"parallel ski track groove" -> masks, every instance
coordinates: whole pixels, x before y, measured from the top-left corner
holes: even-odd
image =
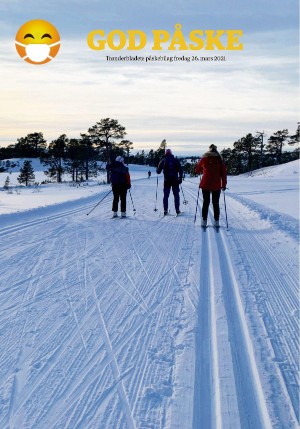
[[[284,388],[289,394],[289,399],[291,402],[291,408],[294,412],[294,421],[297,421],[297,415],[299,415],[298,389],[299,363],[298,357],[299,353],[298,328],[298,322],[296,317],[288,317],[290,310],[298,308],[298,302],[296,294],[292,293],[290,285],[279,273],[285,272],[285,266],[278,258],[274,250],[267,246],[267,243],[263,242],[251,232],[251,237],[244,236],[240,237],[237,229],[232,234],[237,244],[243,239],[244,247],[248,249],[247,258],[251,265],[251,270],[253,263],[255,268],[253,273],[253,277],[264,278],[264,283],[263,288],[268,298],[259,304],[264,310],[265,314],[262,315],[266,330],[270,336],[275,357],[279,362],[287,358],[289,359],[289,365],[284,364],[279,366],[285,384]],[[276,342],[272,340],[273,334],[273,323],[275,323],[278,317],[283,331],[279,339],[277,334]],[[239,222],[245,229],[247,226],[243,220],[239,219]],[[232,212],[230,216],[236,220],[236,215]],[[264,262],[257,264],[257,255],[259,255],[259,260]],[[290,376],[294,377],[291,383]],[[297,282],[291,282],[296,286]],[[285,323],[281,323],[284,317]],[[292,374],[289,370],[291,366]]]
[[[262,386],[260,380],[259,373],[255,359],[255,354],[239,292],[239,288],[234,273],[230,255],[223,232],[216,234],[214,230],[208,233],[213,235],[217,241],[220,265],[223,281],[224,300],[230,337],[231,341],[233,359],[237,359],[235,369],[239,367],[242,372],[236,371],[236,383],[242,429],[258,427],[267,429],[271,429],[272,425],[270,419]]]
[[[263,390],[261,386],[257,367],[254,356],[254,352],[247,326],[245,317],[238,292],[238,288],[232,267],[231,258],[225,243],[225,239],[222,231],[206,230],[203,234],[205,240],[208,235],[208,243],[212,240],[216,240],[219,257],[214,256],[213,260],[219,260],[224,294],[224,302],[227,315],[227,320],[229,332],[231,339],[231,351],[234,362],[237,354],[238,358],[235,365],[235,370],[239,364],[243,375],[239,372],[235,371],[236,384],[238,399],[243,398],[243,401],[239,400],[239,407],[241,423],[241,428],[254,428],[258,427],[266,429],[271,429],[272,427],[268,412]],[[198,414],[194,418],[194,427],[197,427],[198,419],[206,419],[211,421],[211,416],[203,414],[208,410],[204,410],[202,416]],[[218,413],[215,409],[215,420],[212,426],[221,428],[223,423],[218,419]],[[212,258],[210,262],[205,261],[210,267],[208,276],[213,281],[212,263]],[[219,377],[218,368],[211,368],[211,372],[215,374],[215,377]],[[218,349],[217,338],[215,338],[213,348]],[[214,303],[211,301],[211,311],[214,311]],[[195,393],[195,400],[199,400],[197,391]],[[211,323],[214,323],[214,316],[210,316]],[[208,247],[208,253],[211,253],[211,243]],[[211,359],[215,362],[218,358],[217,355]],[[207,324],[209,315],[206,315],[206,322]],[[243,347],[238,346],[242,341]],[[212,325],[209,330],[214,330]],[[202,281],[205,281],[202,274]],[[218,405],[218,399],[215,405]],[[251,377],[247,376],[251,373]]]
[[[96,205],[93,203],[89,203],[89,204],[76,208],[69,210],[64,210],[61,212],[56,214],[43,216],[42,218],[31,221],[26,221],[19,224],[14,225],[0,228],[0,236],[2,236],[16,232],[21,231],[25,229],[52,221],[67,217],[73,215],[79,214],[83,212],[87,212],[90,209]],[[108,206],[106,205],[111,204],[109,200],[103,200],[103,206]],[[102,191],[104,192],[99,193],[99,199],[102,195],[106,193],[106,191]]]
[[[256,231],[246,222],[245,222],[243,218],[237,217],[236,212],[232,210],[229,203],[229,214],[230,218],[234,220],[236,224],[241,226],[242,231],[248,231],[251,236],[251,240],[248,239],[247,242],[253,242],[257,243],[263,255],[272,255],[272,265],[275,267],[279,267],[274,270],[277,273],[284,273],[284,276],[289,279],[293,288],[294,295],[297,297],[298,293],[299,273],[295,270],[291,271],[290,266],[290,262],[289,255],[282,252],[279,257],[276,251],[276,248],[272,248],[268,243],[261,239],[260,235],[256,233]],[[241,201],[237,200],[229,195],[230,200],[232,205],[245,207]],[[233,233],[238,237],[239,230],[235,228]],[[249,212],[253,211],[252,209],[245,206]],[[283,234],[286,232],[279,229],[277,230]],[[295,302],[298,307],[298,301],[296,297]],[[272,226],[271,224],[269,232],[272,232]],[[240,239],[243,240],[243,236],[241,235]],[[246,240],[249,237],[245,236]],[[266,230],[266,235],[268,232]]]
[[[212,406],[212,400],[213,396],[212,391],[213,387],[212,382],[212,372],[211,368],[212,356],[212,352],[210,344],[211,326],[210,284],[209,259],[207,235],[205,234],[202,239],[201,246],[200,273],[199,305],[197,310],[198,316],[195,338],[195,366],[193,410],[193,429],[200,427],[210,428],[214,427],[213,423]]]

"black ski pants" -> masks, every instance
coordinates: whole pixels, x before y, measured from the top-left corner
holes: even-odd
[[[179,191],[179,186],[178,182],[174,183],[170,183],[165,181],[164,183],[164,187],[163,192],[164,192],[163,201],[164,210],[165,212],[168,211],[168,201],[171,189],[171,187],[173,192],[174,198],[174,203],[176,212],[179,211],[180,202]]]
[[[112,211],[117,213],[118,209],[119,201],[120,199],[121,211],[122,212],[126,212],[126,203],[127,189],[127,185],[125,184],[118,184],[116,185],[112,185],[113,197]]]
[[[221,190],[213,191],[206,190],[202,189],[203,200],[202,213],[202,219],[207,220],[208,215],[208,211],[210,203],[210,193],[212,196],[212,202],[213,206],[214,218],[215,220],[219,220],[220,214],[219,202]]]

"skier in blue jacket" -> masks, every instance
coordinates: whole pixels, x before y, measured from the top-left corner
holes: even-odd
[[[160,161],[156,171],[159,175],[163,170],[164,178],[164,195],[163,199],[164,215],[168,214],[168,199],[170,194],[171,188],[174,196],[174,202],[176,213],[179,214],[180,212],[180,207],[179,186],[182,182],[182,177],[183,173],[181,165],[177,158],[173,156],[171,149],[166,149],[164,158]]]

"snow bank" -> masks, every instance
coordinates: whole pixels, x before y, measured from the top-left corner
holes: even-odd
[[[251,172],[251,175],[254,177],[262,176],[275,177],[281,176],[282,177],[289,177],[295,175],[299,175],[299,159],[287,163],[274,166],[265,167]],[[244,176],[249,177],[249,173],[245,173],[245,174],[239,176]]]
[[[228,195],[240,200],[243,199],[243,203],[254,209],[262,214],[265,206],[265,217],[273,218],[278,216],[278,212],[283,215],[281,222],[285,215],[287,215],[295,219],[299,220],[299,159],[291,162],[284,164],[254,171],[252,176],[244,175],[230,177],[228,181]],[[275,212],[271,215],[271,211]]]

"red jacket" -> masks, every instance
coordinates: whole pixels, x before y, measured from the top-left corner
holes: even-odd
[[[227,175],[225,163],[223,162],[222,158],[218,152],[206,152],[195,167],[196,174],[202,173],[203,175],[199,185],[200,188],[205,190],[216,191],[226,187],[227,181]]]

